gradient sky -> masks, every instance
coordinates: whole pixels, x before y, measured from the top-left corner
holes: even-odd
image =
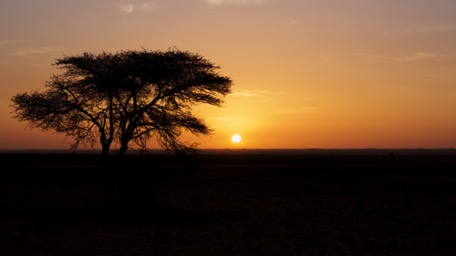
[[[60,72],[52,64],[57,58],[89,52],[95,53],[125,50],[166,50],[171,47],[198,53],[221,66],[220,73],[230,77],[234,83],[234,92],[226,97],[223,107],[202,106],[195,109],[215,131],[213,135],[200,137],[184,136],[184,140],[201,143],[198,148],[456,148],[456,1],[452,0],[148,0],[141,1],[47,0],[0,0],[0,149],[68,149],[68,143],[63,137],[52,133],[26,129],[26,124],[12,118],[11,97],[17,93],[40,89],[52,75]],[[238,146],[231,143],[230,138],[233,133],[238,133],[244,138]],[[152,140],[149,147],[157,147]]]

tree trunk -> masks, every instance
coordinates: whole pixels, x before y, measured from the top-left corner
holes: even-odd
[[[122,142],[122,143],[119,150],[118,154],[118,158],[120,159],[124,159],[123,158],[128,149],[128,142]]]
[[[102,152],[101,154],[103,159],[108,157],[109,152],[109,148],[111,147],[108,146],[103,144],[102,147]]]

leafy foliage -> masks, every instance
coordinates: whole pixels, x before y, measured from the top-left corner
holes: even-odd
[[[144,149],[148,140],[154,137],[165,149],[181,150],[192,147],[180,141],[179,137],[184,130],[197,134],[208,134],[212,131],[202,118],[195,116],[191,111],[194,105],[201,103],[219,106],[223,103],[223,97],[231,92],[232,81],[227,77],[219,75],[216,71],[221,68],[198,54],[173,49],[166,51],[121,51],[113,54],[104,52],[100,54],[85,53],[75,56],[67,56],[57,60],[54,64],[64,70],[62,75],[54,75],[46,85],[46,90],[42,92],[20,93],[12,98],[15,117],[22,121],[27,121],[30,127],[56,131],[74,139],[73,149],[81,143],[92,146],[98,141],[102,144],[103,154],[108,154],[113,141],[120,145],[119,154],[125,154],[131,141]]]

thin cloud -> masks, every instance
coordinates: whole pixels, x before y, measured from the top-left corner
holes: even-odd
[[[428,60],[435,59],[439,57],[439,55],[429,52],[417,52],[413,54],[408,56],[397,58],[394,60],[401,61],[405,61],[409,62],[422,61]]]
[[[240,5],[253,4],[257,4],[257,5],[261,4],[265,2],[265,0],[206,0],[206,3],[217,6],[224,5],[236,4]]]
[[[240,97],[254,97],[263,96],[270,93],[266,90],[254,91],[250,91],[246,90],[246,91],[232,93],[231,95],[233,96]]]
[[[13,44],[21,41],[17,40],[2,40],[4,41],[0,41],[0,47],[3,46]]]
[[[43,47],[39,48],[21,49],[16,49],[14,53],[12,54],[15,56],[26,56],[30,55],[43,54],[55,52],[65,51],[67,49],[61,48]]]
[[[242,92],[232,93],[231,96],[238,97],[246,97],[244,98],[251,97],[256,97],[257,95],[257,93],[250,91],[244,91]]]
[[[440,25],[442,26],[424,26],[419,28],[418,31],[422,31],[426,32],[427,31],[432,32],[449,31],[454,29],[454,27],[452,26]]]
[[[155,3],[149,2],[145,2],[147,3],[137,4],[128,3],[122,4],[117,4],[116,6],[121,14],[125,15],[129,15],[136,12],[141,11],[150,11],[155,9],[156,5]]]
[[[429,26],[418,26],[416,27],[403,30],[403,32],[410,33],[417,33],[436,32],[445,32],[450,31],[455,29],[455,26],[447,25],[431,25]]]
[[[122,14],[127,15],[133,13],[135,10],[135,6],[134,8],[133,4],[121,4],[117,5],[117,6],[119,10]]]
[[[267,97],[269,93],[269,91],[251,91],[245,90],[247,91],[236,92],[231,94],[231,96],[235,97],[246,98],[256,98],[261,101],[267,101]]]

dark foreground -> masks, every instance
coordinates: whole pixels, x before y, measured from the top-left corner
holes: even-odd
[[[275,255],[456,255],[456,154],[452,150],[441,152],[410,151],[393,153],[376,151],[299,154],[290,153],[236,152],[227,154],[223,151],[200,156],[185,162],[166,155],[129,155],[121,173],[116,174],[114,190],[117,204],[111,211],[101,208],[104,181],[102,169],[96,155],[74,154],[1,154],[0,207],[0,255]]]

